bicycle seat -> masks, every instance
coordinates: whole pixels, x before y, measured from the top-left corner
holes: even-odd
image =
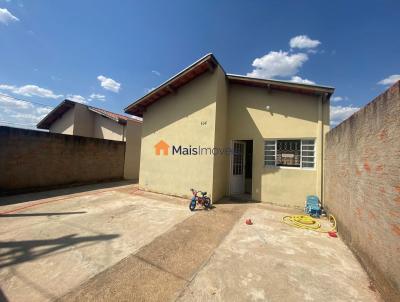
[[[201,193],[204,197],[207,193],[208,192],[201,192]]]

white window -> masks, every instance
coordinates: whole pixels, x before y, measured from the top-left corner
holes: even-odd
[[[272,141],[265,141],[264,154],[264,164],[267,166],[275,166],[276,154],[276,141],[274,140]]]
[[[314,168],[315,164],[315,139],[302,139],[304,140],[296,139],[279,139],[277,140],[266,140],[264,148],[264,165],[272,167],[286,167],[309,168]]]
[[[315,164],[315,141],[314,139],[310,139],[308,140],[302,140],[301,143],[301,167],[306,168],[314,168]]]

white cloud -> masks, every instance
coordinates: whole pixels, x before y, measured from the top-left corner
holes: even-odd
[[[0,124],[10,125],[18,127],[22,127],[35,128],[37,123],[46,115],[53,109],[35,104],[14,99],[10,97],[0,95]]]
[[[0,90],[12,90],[16,88],[15,86],[4,84],[0,84]]]
[[[260,58],[256,58],[251,65],[256,68],[251,72],[246,74],[247,76],[261,78],[269,78],[278,76],[282,77],[295,75],[300,67],[308,60],[308,55],[303,53],[291,54],[281,51],[278,52],[272,51]]]
[[[145,93],[149,93],[155,89],[155,87],[150,87],[152,88],[145,88],[144,91],[145,89]]]
[[[152,70],[151,72],[156,75],[159,76],[162,74],[160,72],[156,70]]]
[[[301,49],[310,48],[314,48],[321,44],[321,42],[317,40],[313,40],[311,39],[306,35],[301,35],[291,38],[289,43],[291,48],[297,48]]]
[[[60,98],[63,96],[61,95],[57,95],[53,93],[53,91],[34,85],[27,85],[20,87],[15,91],[13,91],[14,93],[23,95],[24,96],[36,96],[46,98],[51,98],[55,99]]]
[[[67,99],[78,103],[86,104],[88,103],[84,97],[80,95],[73,95],[69,94],[71,95],[67,95]]]
[[[32,84],[22,86],[20,87],[14,86],[12,85],[0,84],[0,90],[7,90],[15,94],[29,97],[34,96],[36,96],[44,98],[50,98],[55,99],[63,97],[63,95],[57,95],[52,91],[48,89],[42,88],[36,85],[30,85]]]
[[[348,101],[349,99],[349,97],[345,96],[335,96],[331,98],[331,101],[335,102]]]
[[[19,124],[30,124],[33,126],[34,126],[47,114],[41,115],[34,113],[36,112],[30,113],[24,113],[16,112],[12,114],[11,114],[8,116],[14,123]]]
[[[101,75],[96,78],[100,81],[101,86],[105,89],[113,92],[118,93],[121,87],[121,84],[110,78],[108,78],[102,75]]]
[[[62,79],[56,76],[52,75],[49,77],[54,81],[58,81]]]
[[[36,111],[39,115],[46,115],[53,109],[46,107],[38,107],[37,106]]]
[[[330,109],[330,116],[331,126],[335,126],[352,115],[354,113],[360,109],[359,107],[354,107],[351,105],[349,106],[331,106]]]
[[[304,79],[299,76],[293,76],[291,79],[291,81],[296,83],[307,84],[312,85],[316,84],[315,82],[307,79]]]
[[[336,96],[331,99],[333,102],[339,102],[343,100],[343,97],[339,96]]]
[[[104,102],[105,100],[106,102],[106,97],[104,95],[92,93],[89,97],[88,101],[96,100]]]
[[[16,100],[10,97],[0,95],[0,106],[8,108],[25,109],[27,109],[32,108],[32,104],[30,103],[19,100]]]
[[[399,74],[396,74],[392,75],[378,82],[378,84],[383,85],[391,85],[395,83],[400,80],[400,76]]]
[[[9,22],[12,22],[19,21],[19,19],[11,13],[5,8],[0,8],[0,23],[2,23],[8,25]]]

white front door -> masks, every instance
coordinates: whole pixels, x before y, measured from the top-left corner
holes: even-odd
[[[241,141],[233,141],[233,152],[231,162],[231,169],[230,192],[231,195],[238,194],[243,194],[245,190],[245,166],[244,162],[245,156],[245,143]]]

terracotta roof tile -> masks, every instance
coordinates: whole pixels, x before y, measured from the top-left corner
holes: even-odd
[[[100,108],[89,106],[87,106],[89,110],[90,110],[102,115],[118,122],[122,120],[123,121],[128,121],[128,120],[140,122],[142,121],[140,118],[130,117],[123,115],[111,112]]]

